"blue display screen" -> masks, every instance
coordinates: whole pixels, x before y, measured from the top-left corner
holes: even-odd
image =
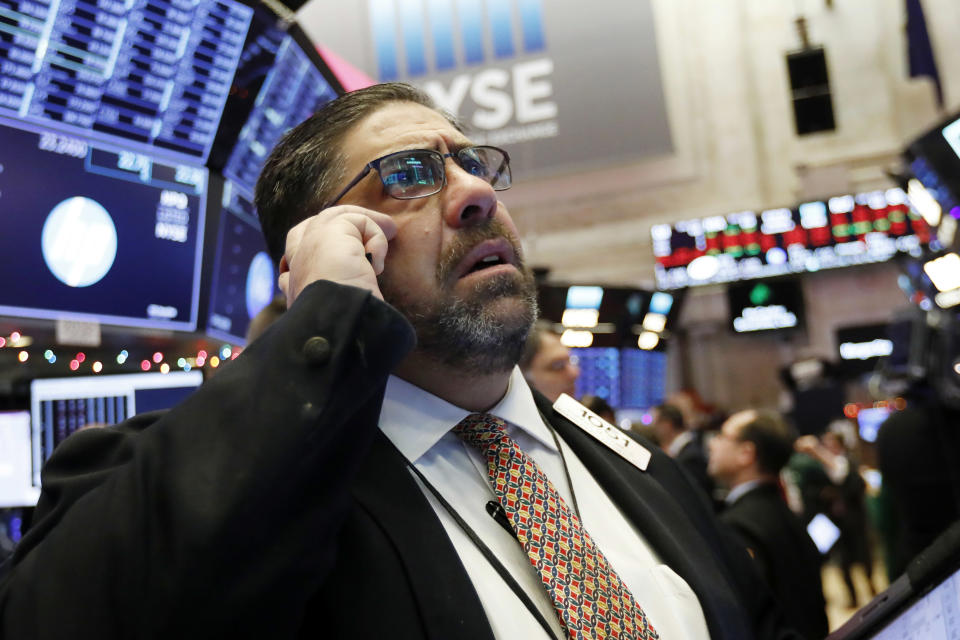
[[[210,298],[207,333],[219,339],[243,344],[250,320],[278,294],[276,270],[268,254],[251,199],[230,181],[225,181]]]
[[[235,181],[251,192],[270,152],[284,133],[310,116],[321,106],[336,97],[337,93],[324,77],[315,63],[292,36],[274,28],[267,28],[245,51],[236,83],[243,86],[256,85],[258,72],[262,81],[251,111],[230,154],[223,171],[226,177]]]
[[[667,353],[660,351],[649,351],[637,349],[622,349],[621,354],[621,406],[625,408],[651,408],[663,403],[666,393]]]
[[[7,0],[0,7],[0,113],[96,140],[133,145],[137,151],[203,162],[210,151],[254,10],[232,0]]]
[[[618,409],[621,405],[620,390],[620,349],[611,347],[572,348],[572,353],[576,358],[580,373],[575,385],[575,392],[578,398],[588,394],[603,398],[613,407]]]
[[[8,216],[9,232],[0,233],[0,251],[4,264],[16,265],[0,289],[0,314],[27,317],[96,320],[109,324],[185,330],[196,329],[199,280],[207,172],[204,168],[161,161],[156,158],[22,124],[18,127],[0,120],[0,210]]]
[[[571,349],[581,372],[576,384],[575,392],[578,398],[588,394],[603,398],[615,409],[646,409],[662,404],[666,392],[667,354],[663,352],[642,350],[634,348],[591,347]]]

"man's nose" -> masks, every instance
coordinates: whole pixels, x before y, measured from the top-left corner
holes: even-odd
[[[492,186],[484,179],[467,172],[454,162],[450,161],[446,166],[447,178],[447,199],[444,215],[447,224],[454,228],[466,227],[485,222],[495,215],[497,207],[497,200],[496,193]]]

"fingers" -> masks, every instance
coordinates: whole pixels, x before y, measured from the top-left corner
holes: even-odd
[[[287,297],[290,304],[306,286],[320,279],[366,288],[382,298],[375,278],[383,271],[390,241],[397,235],[397,224],[386,214],[350,205],[342,205],[327,209],[301,222],[287,233],[284,257],[281,261],[278,285]]]
[[[350,220],[357,223],[361,234],[361,241],[365,250],[365,254],[370,256],[370,261],[376,275],[380,275],[383,271],[389,243],[396,235],[397,229],[393,220],[387,216],[383,216],[385,220],[376,220],[369,216],[365,216],[358,220]]]

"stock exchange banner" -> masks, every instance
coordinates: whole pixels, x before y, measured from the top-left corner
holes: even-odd
[[[327,47],[378,81],[406,81],[424,88],[442,107],[459,116],[476,142],[508,148],[518,178],[588,168],[671,154],[673,148],[665,104],[650,0],[608,0],[601,9],[571,0],[375,0],[347,4],[314,0],[300,13],[300,21],[317,43]]]

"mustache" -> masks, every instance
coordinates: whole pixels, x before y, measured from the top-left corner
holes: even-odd
[[[526,271],[520,242],[508,227],[502,222],[492,218],[487,223],[460,231],[440,257],[437,267],[436,274],[437,281],[442,285],[447,283],[451,278],[457,266],[476,245],[487,240],[504,239],[510,244],[514,254],[517,268],[522,272]]]

